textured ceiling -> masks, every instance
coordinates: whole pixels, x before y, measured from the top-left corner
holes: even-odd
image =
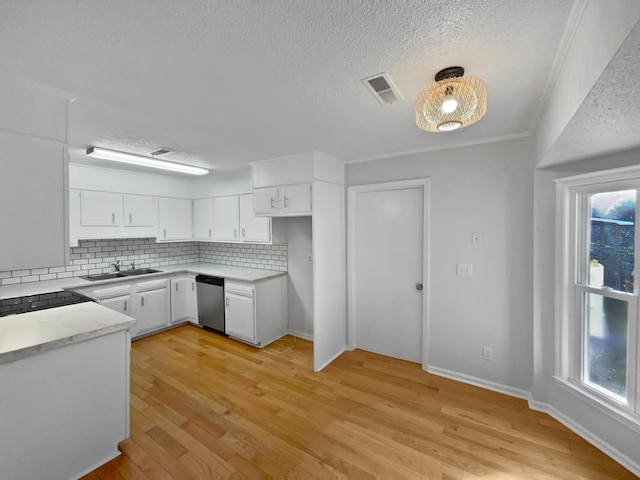
[[[545,166],[582,159],[616,151],[629,150],[640,146],[640,22],[633,29],[570,121],[543,160]]]
[[[354,0],[238,1],[89,0],[85,1],[3,0],[0,4],[0,71],[61,90],[75,99],[69,114],[71,159],[80,160],[82,149],[91,144],[143,154],[162,146],[182,153],[174,158],[223,171],[245,167],[248,162],[309,150],[322,150],[349,161],[470,144],[532,134],[570,15],[574,0],[469,0],[359,1]],[[488,86],[488,113],[478,124],[457,131],[433,135],[417,128],[414,121],[414,99],[440,69],[453,65],[465,66],[467,74],[483,78]],[[359,80],[386,70],[404,98],[390,106],[380,106]]]

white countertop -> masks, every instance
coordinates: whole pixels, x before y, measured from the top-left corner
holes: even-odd
[[[287,275],[287,272],[239,267],[227,265],[204,263],[192,263],[167,266],[153,267],[161,272],[137,276],[125,277],[99,281],[91,281],[77,277],[56,280],[10,285],[0,287],[0,299],[10,298],[59,291],[66,289],[70,290],[113,283],[134,281],[140,278],[144,280],[168,274],[184,273],[189,274],[200,274],[223,277],[226,279],[251,282],[257,282],[281,276]]]
[[[0,318],[0,365],[16,361],[39,353],[112,333],[129,328],[136,320],[92,302],[86,302],[4,317]]]

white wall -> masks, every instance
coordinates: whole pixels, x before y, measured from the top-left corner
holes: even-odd
[[[431,178],[431,242],[430,291],[429,365],[460,375],[465,375],[504,386],[506,390],[529,390],[532,370],[532,290],[533,158],[530,138],[384,159],[346,165],[347,186],[426,177]],[[456,263],[472,263],[474,276],[470,278],[456,277]],[[481,354],[483,345],[493,347],[494,358],[493,362],[483,361]],[[482,246],[471,246],[471,232],[482,232],[483,240]]]
[[[192,179],[120,170],[74,163],[69,163],[69,188],[139,194],[144,195],[184,198],[192,198],[193,183]]]
[[[289,333],[308,339],[313,340],[313,263],[309,263],[307,257],[312,254],[312,221],[311,216],[305,217],[273,218],[273,229],[283,225],[286,229],[286,242],[288,246],[288,293],[289,315]]]
[[[227,195],[232,195],[252,192],[251,179],[251,171],[248,169],[245,170],[217,175],[211,174],[204,177],[193,180],[193,198],[202,198]]]
[[[534,378],[532,392],[538,408],[548,411],[567,424],[571,425],[598,446],[629,468],[630,464],[623,456],[636,461],[636,474],[640,469],[640,433],[630,429],[561,388],[553,379],[555,363],[554,290],[554,266],[558,259],[554,263],[555,240],[555,191],[554,178],[637,164],[640,164],[640,149],[579,162],[575,162],[557,167],[552,170],[539,170],[535,172],[535,188],[534,291]]]

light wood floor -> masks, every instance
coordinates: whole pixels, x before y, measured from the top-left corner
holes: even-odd
[[[525,401],[427,374],[414,364],[360,351],[345,353],[319,374],[312,371],[312,344],[299,338],[293,349],[278,355],[268,353],[285,349],[282,340],[262,351],[192,326],[186,326],[132,343],[131,437],[120,444],[122,455],[85,477],[89,479],[173,479],[178,480],[220,478],[423,478],[448,480],[468,478],[501,479],[629,479],[637,477],[547,415],[529,410]]]

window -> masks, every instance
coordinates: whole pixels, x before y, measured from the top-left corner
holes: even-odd
[[[577,392],[587,397],[598,405],[621,414],[635,423],[640,425],[639,336],[639,300],[640,286],[635,280],[636,255],[640,250],[636,207],[640,193],[640,171],[637,167],[558,180],[558,206],[562,221],[558,246],[562,268],[559,274],[558,354],[556,376]]]

